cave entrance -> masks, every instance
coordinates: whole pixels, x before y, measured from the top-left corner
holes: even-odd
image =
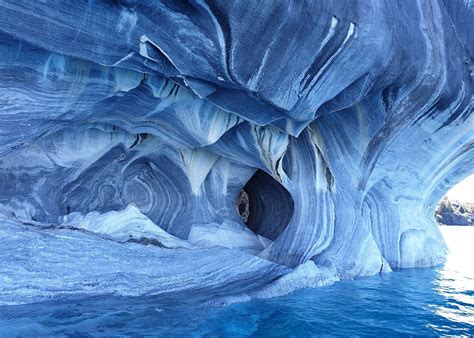
[[[445,243],[448,249],[447,259],[439,273],[443,278],[439,280],[443,283],[441,289],[465,288],[464,281],[474,278],[474,266],[472,262],[474,251],[472,244],[474,240],[474,174],[471,174],[448,191],[438,203],[435,213],[436,220],[440,226],[439,229],[443,237]]]
[[[237,210],[243,222],[255,233],[274,241],[286,227],[290,221],[294,210],[294,202],[289,192],[277,181],[272,176],[261,170],[258,170],[247,183],[240,192],[237,201]]]

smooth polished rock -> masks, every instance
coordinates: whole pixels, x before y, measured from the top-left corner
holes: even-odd
[[[432,266],[444,261],[446,247],[434,218],[435,206],[448,189],[474,171],[473,27],[474,5],[471,1],[285,1],[135,1],[43,2],[0,0],[0,235],[0,304],[110,293],[134,295],[180,291],[213,292],[230,301],[284,294],[300,287],[328,285],[339,280],[372,275],[401,268]]]
[[[172,249],[151,245],[145,245],[97,235],[68,229],[43,228],[22,224],[12,219],[7,219],[1,215],[0,220],[0,239],[2,243],[2,264],[0,264],[0,305],[28,303],[56,299],[78,298],[103,294],[111,294],[133,296],[158,294],[169,292],[201,291],[211,294],[225,296],[258,290],[289,271],[287,268],[240,251],[226,249],[221,247],[193,249],[177,248]],[[259,279],[253,279],[257,274]]]

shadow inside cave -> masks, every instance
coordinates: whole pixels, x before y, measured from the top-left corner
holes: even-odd
[[[237,201],[237,209],[244,223],[255,233],[274,241],[285,229],[289,223],[293,214],[294,208],[294,202],[288,190],[271,176],[262,170],[258,170],[246,184],[239,194]]]

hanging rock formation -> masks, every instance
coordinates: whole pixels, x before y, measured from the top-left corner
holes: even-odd
[[[407,1],[212,1],[79,1],[53,2],[0,0],[0,297],[0,304],[10,304],[107,293],[127,295],[196,291],[238,298],[279,295],[299,287],[327,285],[341,279],[368,276],[401,268],[432,266],[444,262],[445,246],[433,216],[436,203],[450,187],[474,171],[474,116],[473,112],[474,10],[473,0]]]

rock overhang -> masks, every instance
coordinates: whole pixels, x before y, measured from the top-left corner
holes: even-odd
[[[120,243],[130,252],[142,243],[162,258],[151,258],[155,253],[143,254],[145,269],[155,264],[198,271],[193,277],[174,278],[160,270],[153,274],[163,286],[158,292],[196,287],[202,277],[190,257],[215,265],[216,272],[208,287],[221,287],[227,283],[256,285],[233,293],[248,293],[257,296],[262,286],[289,272],[295,287],[327,284],[326,281],[370,275],[395,268],[430,266],[444,261],[444,243],[434,221],[434,206],[446,189],[474,170],[474,119],[472,86],[472,25],[465,25],[467,17],[474,20],[474,7],[464,2],[405,1],[398,4],[352,1],[350,5],[314,1],[293,3],[141,2],[94,3],[52,6],[47,3],[3,2],[0,20],[0,199],[5,227],[3,241],[12,244],[22,236],[36,238],[30,231],[84,231],[99,242],[91,244],[93,249],[107,251],[107,243]],[[253,198],[262,193],[267,203],[254,204],[262,212],[253,232],[243,223],[236,208],[236,197],[249,181],[260,175],[259,185],[254,185]],[[68,292],[68,265],[55,265],[54,256],[65,250],[51,251],[37,269],[65,269],[53,293]],[[121,278],[115,286],[106,278],[88,293],[122,290]],[[33,273],[21,277],[36,284],[39,291],[52,286]],[[229,265],[232,253],[242,261],[251,256],[250,265],[240,268]],[[262,208],[280,208],[282,225]],[[48,236],[48,245],[64,245],[62,237]],[[77,261],[87,279],[87,259]],[[6,281],[4,295],[15,298]],[[128,253],[117,256],[133,265]],[[291,203],[275,203],[291,195]],[[194,250],[194,254],[182,255],[181,250]],[[72,254],[63,256],[73,266]],[[15,223],[18,233],[9,238]],[[14,269],[14,259],[4,269]]]

